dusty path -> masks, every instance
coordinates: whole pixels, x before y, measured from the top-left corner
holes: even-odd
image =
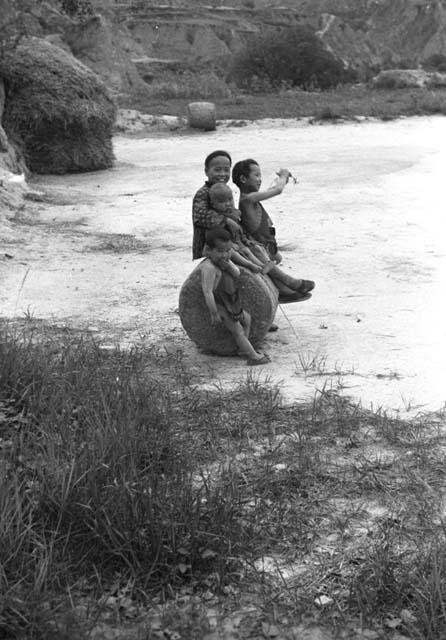
[[[115,140],[117,163],[113,170],[93,174],[41,178],[35,188],[54,188],[68,204],[40,206],[38,214],[16,224],[18,242],[1,244],[0,257],[7,253],[14,258],[0,260],[0,300],[2,317],[15,317],[23,314],[93,331],[111,343],[157,343],[171,350],[184,349],[189,362],[211,382],[237,380],[247,372],[242,360],[200,355],[184,334],[176,311],[179,287],[191,269],[191,196],[203,182],[202,159],[214,148],[226,148],[237,159],[251,155],[261,163],[267,185],[279,166],[288,166],[300,181],[268,204],[276,225],[286,270],[317,280],[317,289],[311,302],[285,306],[278,314],[279,333],[269,336],[266,348],[274,361],[259,374],[282,382],[286,398],[308,398],[325,385],[339,388],[368,406],[398,409],[403,413],[440,408],[446,399],[443,368],[446,345],[444,282],[446,274],[444,182],[446,118],[407,119],[396,122],[314,126],[274,122],[259,123],[240,128],[222,128],[216,133]]]

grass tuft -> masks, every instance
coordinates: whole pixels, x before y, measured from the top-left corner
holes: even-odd
[[[34,322],[20,333],[4,327],[0,332],[0,513],[0,628],[5,637],[48,638],[84,638],[111,619],[119,621],[154,602],[166,609],[153,637],[180,621],[182,632],[202,640],[210,630],[205,605],[227,594],[246,594],[262,606],[261,624],[312,617],[336,631],[364,626],[384,635],[390,628],[417,640],[442,638],[446,633],[445,601],[446,595],[445,459],[444,412],[404,421],[364,409],[335,391],[323,390],[310,402],[283,406],[278,388],[250,375],[231,390],[200,390],[180,353],[166,355],[154,349],[106,350],[90,338],[69,332],[45,331]],[[186,593],[202,594],[202,600],[191,599],[189,609],[181,598]],[[303,369],[317,365],[303,355]]]

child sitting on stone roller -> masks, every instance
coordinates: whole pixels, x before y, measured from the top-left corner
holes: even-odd
[[[193,199],[192,212],[193,228],[194,232],[193,239],[193,259],[203,257],[206,230],[219,227],[224,227],[237,235],[240,225],[227,211],[226,216],[212,208],[209,195],[212,186],[216,184],[225,184],[229,181],[231,170],[231,158],[228,152],[223,150],[216,150],[208,155],[205,160],[205,172],[207,179],[205,183],[196,193]],[[288,275],[272,263],[267,251],[262,244],[256,242],[247,244],[248,248],[261,263],[263,267],[256,266],[251,259],[248,264],[243,264],[244,257],[241,253],[239,258],[231,256],[241,266],[245,266],[254,271],[268,271],[268,276],[279,290],[279,302],[283,303],[288,302],[302,301],[310,298],[311,294],[303,290],[306,281],[294,278]],[[239,212],[235,209],[236,217],[239,217]],[[246,236],[242,235],[244,245]],[[263,270],[268,263],[267,270]]]
[[[222,322],[232,335],[241,355],[246,356],[248,365],[262,365],[270,362],[270,358],[265,354],[257,352],[249,340],[249,336],[251,324],[251,316],[241,305],[238,283],[240,272],[237,266],[231,261],[232,245],[231,234],[220,226],[206,232],[205,239],[206,243],[205,248],[206,257],[199,265],[202,289],[206,305],[209,311],[211,324],[216,325]]]
[[[246,234],[264,246],[271,260],[279,264],[282,258],[279,253],[275,236],[275,229],[270,217],[261,203],[262,201],[281,194],[291,175],[289,169],[279,169],[277,183],[268,189],[260,191],[262,179],[260,167],[254,159],[246,159],[235,164],[232,171],[232,181],[240,190],[239,208],[241,213],[241,224]],[[301,280],[301,286],[295,290],[307,297],[312,296],[309,292],[313,290],[315,283],[310,280]]]

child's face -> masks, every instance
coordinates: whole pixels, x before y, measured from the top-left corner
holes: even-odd
[[[226,262],[229,260],[232,246],[231,241],[216,240],[215,247],[211,248],[208,248],[207,253],[208,256],[211,261],[218,266],[218,265]]]
[[[217,182],[225,183],[229,182],[231,166],[229,159],[225,156],[217,156],[211,160],[208,167],[205,171],[208,181],[212,184],[219,183]]]
[[[211,199],[211,204],[213,209],[219,213],[226,214],[224,213],[231,212],[234,208],[234,204],[232,192],[228,189],[228,193],[219,194],[218,196]]]
[[[246,178],[245,183],[245,187],[248,192],[259,191],[262,182],[261,175],[261,171],[259,166],[254,164],[250,164],[250,170],[248,178]]]

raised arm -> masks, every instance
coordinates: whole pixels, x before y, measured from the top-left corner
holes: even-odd
[[[210,207],[207,188],[202,187],[195,195],[193,199],[192,212],[193,225],[206,229],[211,229],[224,223],[225,217],[215,211]]]
[[[252,192],[244,195],[244,197],[252,202],[259,202],[273,197],[282,193],[283,190],[292,174],[288,169],[281,169],[278,173],[278,178],[275,185],[268,189],[262,191]]]

